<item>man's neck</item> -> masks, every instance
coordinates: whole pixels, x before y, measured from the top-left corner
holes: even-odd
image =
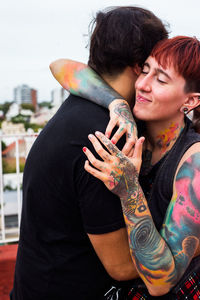
[[[118,75],[116,76],[102,75],[103,79],[118,93],[128,102],[131,107],[133,107],[134,103],[135,91],[135,82],[137,78],[137,76],[134,71],[133,68],[129,67],[126,67],[124,71]]]

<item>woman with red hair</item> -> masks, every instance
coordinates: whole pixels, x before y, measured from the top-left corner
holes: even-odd
[[[132,149],[126,155],[115,146],[116,138],[111,142],[105,134],[97,132],[88,136],[101,160],[96,158],[85,146],[83,150],[88,159],[85,164],[85,169],[94,176],[103,181],[109,190],[119,196],[127,228],[131,256],[140,278],[135,281],[127,296],[121,296],[121,299],[152,299],[153,296],[162,296],[162,299],[200,299],[200,258],[199,254],[200,220],[200,135],[195,132],[191,122],[187,117],[188,112],[197,109],[200,103],[200,41],[195,38],[180,36],[162,41],[156,45],[144,64],[135,85],[136,91],[135,105],[133,109],[133,114],[138,121],[139,138]],[[119,112],[119,103],[125,101],[115,99],[109,107],[112,116]],[[114,287],[105,295],[105,299],[120,299],[113,297],[121,294]],[[112,94],[112,89],[102,82],[103,95]],[[110,128],[116,124],[115,119]],[[95,99],[95,94],[89,96]],[[87,92],[84,97],[88,98]]]

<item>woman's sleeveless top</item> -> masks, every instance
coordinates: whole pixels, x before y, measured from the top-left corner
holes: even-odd
[[[140,184],[143,190],[148,203],[149,208],[156,227],[159,231],[160,230],[169,204],[172,197],[173,189],[173,183],[175,174],[179,163],[185,152],[195,143],[200,142],[200,134],[197,133],[192,129],[191,122],[187,117],[185,121],[186,125],[172,148],[159,162],[154,165],[147,174],[145,170],[143,165],[141,169],[141,173],[139,178]],[[192,260],[182,279],[175,288],[175,290],[179,288],[183,279],[183,282],[187,276],[189,276],[192,271],[200,271],[200,255]]]

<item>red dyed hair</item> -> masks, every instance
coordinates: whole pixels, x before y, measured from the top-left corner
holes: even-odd
[[[164,68],[169,67],[172,65],[178,74],[182,76],[186,81],[185,92],[200,92],[200,41],[196,37],[178,36],[173,38],[160,41],[153,49],[150,55],[155,58],[158,63]]]

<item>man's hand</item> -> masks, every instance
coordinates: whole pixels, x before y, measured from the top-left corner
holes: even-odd
[[[128,104],[125,100],[119,99],[115,99],[117,100],[112,101],[109,106],[110,114],[110,120],[106,129],[105,135],[109,138],[115,126],[119,127],[115,134],[114,135],[111,140],[113,144],[116,144],[118,140],[122,137],[122,135],[126,133],[126,143],[123,148],[122,151],[127,156],[133,147],[137,139],[137,128],[132,114],[130,108]]]

